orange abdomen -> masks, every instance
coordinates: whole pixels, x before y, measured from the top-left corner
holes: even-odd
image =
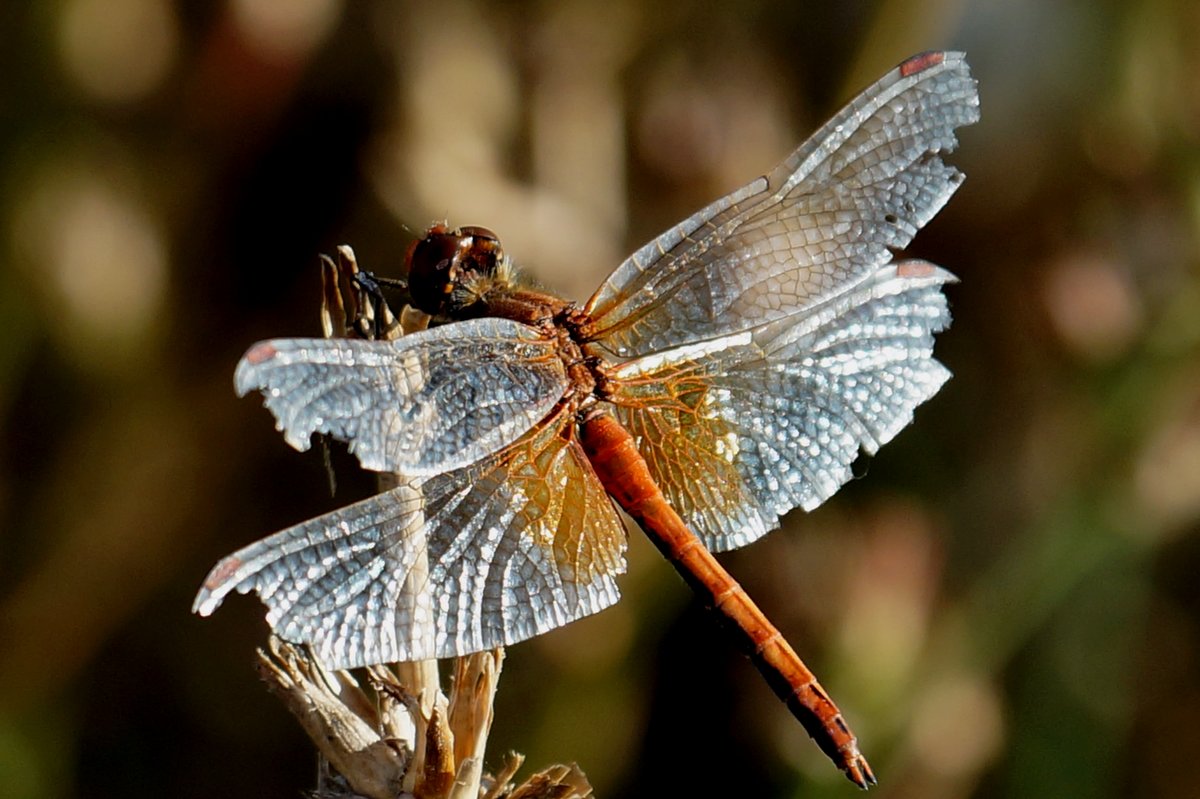
[[[594,413],[581,424],[581,442],[592,465],[608,493],[640,526],[686,581],[718,616],[771,686],[822,749],[858,786],[865,788],[876,781],[841,713],[797,654],[731,575],[724,569],[669,504],[655,482],[631,434],[608,413]]]

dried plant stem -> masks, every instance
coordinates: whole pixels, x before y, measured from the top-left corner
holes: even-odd
[[[267,651],[259,650],[258,670],[271,692],[280,697],[305,730],[323,757],[321,782],[313,795],[321,799],[347,799],[358,796],[374,799],[582,799],[593,794],[586,778],[576,766],[551,766],[515,788],[512,780],[524,759],[511,753],[497,777],[484,772],[485,751],[494,715],[494,700],[504,655],[501,648],[454,659],[450,696],[442,691],[437,661],[422,661],[366,668],[367,689],[348,671],[329,672],[309,651],[272,636]],[[426,325],[428,318],[405,309],[397,318],[380,295],[367,288],[374,283],[355,279],[359,272],[352,249],[341,246],[336,260],[322,258],[323,299],[320,324],[326,337],[355,337],[391,340]],[[429,565],[418,561],[409,571],[408,579],[421,580]],[[380,490],[398,487],[395,476],[381,474]]]

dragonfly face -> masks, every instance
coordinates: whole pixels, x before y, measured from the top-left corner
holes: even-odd
[[[430,228],[422,239],[414,243],[407,256],[409,290],[413,305],[429,315],[461,318],[490,292],[498,276],[503,281],[507,267],[497,235],[483,227],[465,227],[452,231],[444,224],[436,224]]]
[[[797,655],[709,553],[743,546],[771,530],[788,510],[816,508],[846,481],[859,450],[873,452],[901,430],[950,375],[932,356],[933,336],[950,323],[942,286],[954,277],[924,261],[893,259],[956,191],[964,176],[939,157],[956,146],[955,129],[978,120],[977,89],[961,53],[927,53],[907,60],[855,99],[774,170],[702,209],[632,254],[581,308],[519,285],[494,233],[482,228],[434,225],[409,253],[409,284],[414,304],[442,324],[390,341],[279,339],[251,347],[235,373],[238,393],[260,390],[290,445],[306,450],[315,431],[347,442],[365,468],[396,474],[397,488],[253,543],[217,564],[196,598],[194,610],[207,616],[231,590],[259,593],[277,635],[306,644],[331,668],[459,655],[517,642],[603,609],[618,599],[616,577],[624,571],[625,531],[612,500],[635,518],[686,579],[731,625],[770,683],[833,760],[862,787],[875,781],[840,713]]]

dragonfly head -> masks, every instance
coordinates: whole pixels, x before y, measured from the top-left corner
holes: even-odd
[[[433,316],[455,316],[481,300],[495,281],[498,272],[503,272],[505,257],[499,240],[495,233],[483,227],[467,226],[452,230],[444,223],[435,223],[426,232],[423,238],[412,245],[407,256],[409,290],[414,306]]]

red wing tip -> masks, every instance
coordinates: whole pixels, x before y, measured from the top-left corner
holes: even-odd
[[[203,585],[204,589],[211,592],[216,590],[232,576],[243,564],[242,560],[233,556],[229,556],[223,560],[210,572]]]
[[[269,342],[260,342],[252,347],[247,352],[243,358],[252,365],[258,365],[274,358],[278,353],[277,349]]]
[[[938,270],[936,266],[929,262],[920,260],[908,260],[897,263],[896,268],[896,273],[898,277],[905,278],[924,278],[934,276]]]
[[[932,51],[919,54],[911,57],[900,64],[899,69],[902,77],[907,77],[921,72],[929,68],[943,63],[945,57],[945,53],[940,51]]]

